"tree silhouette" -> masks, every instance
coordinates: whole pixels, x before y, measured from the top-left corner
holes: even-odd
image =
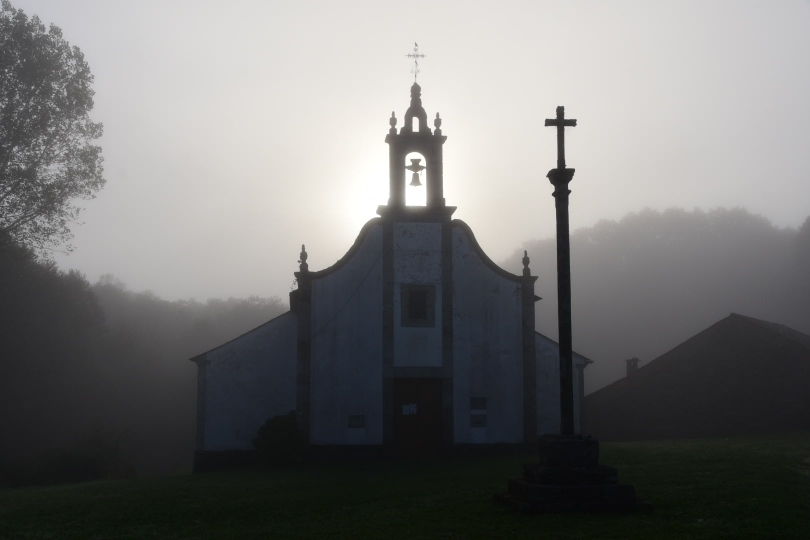
[[[76,221],[82,208],[75,204],[75,199],[90,199],[104,185],[101,148],[91,143],[102,135],[102,124],[92,122],[89,117],[93,104],[92,75],[81,51],[67,42],[58,27],[51,25],[47,31],[37,16],[30,18],[3,0],[0,12],[0,229],[19,242],[41,253],[59,246],[71,250],[66,243],[71,237],[70,225]]]

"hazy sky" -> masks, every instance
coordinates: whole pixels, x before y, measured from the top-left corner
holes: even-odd
[[[554,235],[554,204],[546,174],[556,163],[554,130],[542,126],[560,104],[579,124],[568,132],[568,165],[578,170],[571,186],[571,229],[646,208],[742,206],[784,227],[797,227],[810,213],[810,1],[641,1],[361,2],[146,0],[11,0],[15,6],[63,28],[65,38],[82,49],[96,78],[94,119],[104,123],[103,149],[107,186],[83,213],[83,226],[74,228],[76,252],[56,258],[62,267],[82,270],[91,281],[111,272],[135,290],[150,290],[165,298],[287,295],[302,242],[306,244],[312,271],[332,265],[350,247],[363,224],[387,198],[388,119],[393,109],[401,119],[409,104],[410,64],[405,56],[417,41],[427,57],[420,63],[423,104],[430,118],[440,111],[445,135],[445,196],[493,259],[502,260],[528,239]]]

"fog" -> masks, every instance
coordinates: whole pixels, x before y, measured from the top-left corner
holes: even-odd
[[[589,393],[625,376],[625,359],[638,357],[644,365],[733,312],[782,324],[810,335],[810,215],[798,231],[776,227],[765,219],[742,209],[689,212],[674,208],[661,212],[646,210],[628,215],[618,221],[601,221],[592,227],[580,229],[571,238],[573,343],[576,351],[595,361],[586,369],[585,392]],[[525,243],[527,250],[534,255],[531,265],[533,273],[539,275],[535,289],[545,292],[544,298],[536,304],[537,330],[549,336],[557,336],[556,244],[552,239]],[[516,261],[523,252],[519,250],[509,259]],[[511,269],[516,272],[520,266],[513,263]]]
[[[579,125],[566,131],[567,165],[576,169],[571,196],[574,349],[596,361],[586,372],[588,392],[622,376],[625,357],[649,361],[734,310],[810,332],[810,291],[807,287],[810,228],[810,129],[810,3],[804,2],[473,2],[252,2],[53,0],[14,0],[14,6],[62,28],[65,38],[82,50],[95,76],[94,120],[104,122],[103,150],[107,183],[74,226],[73,253],[53,253],[54,263],[35,262],[31,253],[0,240],[5,305],[0,310],[15,362],[3,367],[4,424],[19,444],[4,447],[0,460],[20,460],[33,451],[54,451],[101,432],[102,446],[119,444],[126,475],[188,471],[193,455],[195,366],[186,359],[237,336],[284,310],[302,244],[306,244],[310,271],[329,267],[350,248],[362,226],[388,198],[388,149],[384,142],[392,109],[402,119],[413,79],[406,54],[419,42],[422,100],[428,115],[442,114],[444,135],[444,195],[491,258],[516,273],[525,246],[538,281],[537,329],[556,340],[554,204],[546,173],[556,165],[556,131],[542,126],[560,104]]]
[[[445,196],[494,260],[503,260],[525,241],[554,236],[553,198],[545,173],[555,166],[555,130],[541,127],[559,104],[580,123],[568,132],[568,164],[578,170],[571,187],[571,230],[644,209],[743,207],[781,227],[797,227],[810,212],[809,152],[810,138],[810,4],[801,1],[763,2],[446,2],[258,2],[146,1],[140,2],[17,0],[15,6],[61,27],[67,40],[82,49],[95,76],[95,119],[104,123],[103,151],[108,186],[86,205],[70,256],[56,255],[60,267],[80,269],[92,281],[110,272],[136,290],[149,290],[166,299],[287,295],[301,243],[307,244],[313,271],[331,265],[349,248],[362,225],[387,198],[387,149],[384,139],[392,109],[401,118],[408,105],[411,64],[406,57],[416,40],[426,57],[420,64],[424,106],[431,117],[440,111],[445,135]]]

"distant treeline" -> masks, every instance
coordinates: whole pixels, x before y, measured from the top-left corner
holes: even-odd
[[[798,230],[776,228],[766,219],[742,209],[718,209],[707,212],[671,209],[663,212],[648,210],[628,215],[619,221],[601,221],[592,227],[578,230],[571,234],[571,249],[574,349],[595,361],[586,371],[586,394],[624,376],[624,359],[638,357],[646,363],[732,312],[780,323],[810,334],[810,217]],[[536,307],[538,331],[557,339],[556,242],[554,238],[526,243],[533,275],[538,275],[536,294],[543,297]],[[520,271],[521,249],[505,263],[505,267]]]
[[[196,366],[187,359],[240,335],[288,309],[278,298],[259,298],[168,302],[150,293],[133,293],[112,276],[104,276],[93,286],[79,272],[58,270],[53,262],[38,260],[32,252],[5,238],[0,238],[0,484],[56,481],[108,476],[149,475],[190,471],[194,448],[196,392]]]

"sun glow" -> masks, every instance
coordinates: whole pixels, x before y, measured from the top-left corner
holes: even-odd
[[[379,160],[379,162],[368,162],[364,168],[340,180],[340,185],[345,186],[341,203],[341,220],[348,229],[346,233],[351,235],[356,234],[363,225],[370,219],[377,216],[377,206],[388,204],[389,188],[388,165],[387,161]],[[420,186],[411,185],[414,174],[410,171],[406,171],[405,184],[405,202],[407,206],[426,206],[426,192],[427,170],[423,170],[418,173]],[[425,164],[425,158],[420,153],[410,153],[406,156],[405,163],[410,165],[413,158],[421,158],[421,164]]]
[[[387,205],[389,181],[386,169],[378,166],[370,166],[366,169],[346,180],[345,185],[349,188],[344,192],[345,196],[342,205],[342,221],[349,229],[348,234],[357,234],[362,226],[370,219],[377,216],[376,212],[379,205]]]

